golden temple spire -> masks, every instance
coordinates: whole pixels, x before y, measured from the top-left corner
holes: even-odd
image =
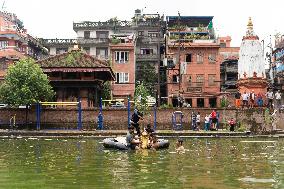
[[[247,29],[246,36],[254,36],[253,25],[251,17],[249,17],[249,20],[247,25]]]

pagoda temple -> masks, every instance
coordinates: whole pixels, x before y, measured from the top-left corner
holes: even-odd
[[[238,80],[237,84],[240,91],[243,94],[245,90],[248,93],[252,91],[256,94],[260,93],[261,94],[265,94],[267,90],[268,83],[265,77],[265,65],[263,52],[261,42],[260,44],[259,38],[254,32],[253,28],[253,24],[251,18],[249,18],[249,22],[248,20],[246,35],[243,37],[239,52],[238,73]]]

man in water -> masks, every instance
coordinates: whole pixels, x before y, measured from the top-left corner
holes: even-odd
[[[131,119],[131,125],[135,127],[136,131],[138,136],[141,136],[141,133],[139,125],[139,120],[142,119],[143,119],[143,114],[138,111],[136,107],[134,110],[134,112]]]

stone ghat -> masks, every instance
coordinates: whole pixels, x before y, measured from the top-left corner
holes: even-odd
[[[248,130],[252,126],[261,126],[265,121],[264,108],[258,108],[256,109],[248,109],[244,110],[230,109],[217,109],[215,110],[221,114],[219,120],[221,129],[228,127],[227,121],[232,118],[236,119],[239,124],[244,130]],[[76,129],[77,125],[78,113],[76,109],[44,109],[41,113],[41,129]],[[175,111],[183,111],[183,121],[182,130],[190,130],[191,126],[191,113],[193,110],[196,112],[200,112],[201,116],[201,128],[203,128],[205,115],[211,113],[212,109],[194,109],[183,108],[181,109],[157,109],[157,130],[172,130],[172,113]],[[10,118],[14,115],[16,115],[16,129],[29,129],[34,130],[36,127],[36,113],[34,109],[30,109],[28,112],[28,127],[25,126],[25,109],[0,109],[0,129],[9,128],[10,122]],[[104,130],[125,130],[127,127],[127,110],[115,109],[103,110],[104,122]],[[95,130],[97,127],[97,118],[99,110],[84,109],[82,113],[83,130]],[[144,118],[140,123],[141,127],[145,127],[149,122],[153,127],[154,123],[154,111],[151,110],[145,113]],[[279,113],[277,116],[277,129],[284,129],[284,113]]]

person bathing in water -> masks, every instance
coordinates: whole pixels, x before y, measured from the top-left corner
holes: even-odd
[[[179,141],[176,142],[176,152],[179,153],[185,153],[185,149],[183,145],[183,141],[181,138],[177,140]]]

